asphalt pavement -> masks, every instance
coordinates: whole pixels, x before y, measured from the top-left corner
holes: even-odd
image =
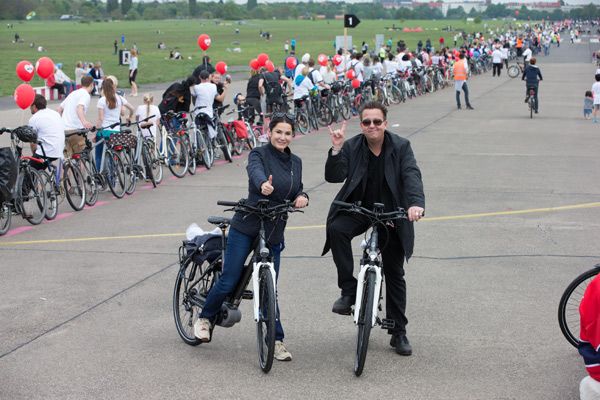
[[[286,346],[293,356],[293,362],[276,362],[268,375],[258,366],[255,329],[250,302],[242,302],[243,321],[231,328],[216,327],[212,342],[191,348],[180,339],[173,323],[172,294],[178,266],[178,249],[188,225],[194,222],[208,230],[207,216],[224,215],[216,200],[236,200],[247,195],[246,155],[180,180],[169,175],[157,189],[143,188],[119,201],[103,191],[97,206],[76,213],[62,203],[57,220],[33,227],[17,216],[8,235],[0,238],[0,393],[2,399],[267,398],[542,399],[578,399],[578,383],[586,374],[582,359],[561,334],[557,320],[557,305],[564,289],[578,275],[600,261],[597,235],[600,227],[599,157],[600,125],[582,118],[584,94],[592,85],[595,68],[589,55],[600,47],[584,36],[580,44],[565,43],[537,60],[545,80],[540,84],[540,112],[531,120],[524,99],[525,83],[507,76],[492,77],[490,72],[468,80],[473,110],[457,110],[452,87],[390,108],[388,129],[409,139],[422,172],[426,196],[426,218],[416,224],[415,254],[406,267],[408,294],[408,337],[414,349],[411,357],[396,356],[385,330],[373,330],[363,376],[352,374],[356,331],[351,318],[331,313],[331,306],[339,294],[331,254],[321,257],[327,209],[341,185],[324,182],[324,162],[331,143],[326,129],[294,139],[290,148],[303,159],[303,183],[311,198],[305,213],[290,215],[278,289]],[[15,127],[30,116],[2,102],[0,109],[2,125]],[[348,137],[360,132],[357,118],[347,121]],[[236,79],[229,93],[245,92],[245,81]],[[95,99],[88,113],[90,121],[96,122]],[[160,98],[161,88],[156,84],[155,99]],[[355,255],[360,256],[357,237]]]

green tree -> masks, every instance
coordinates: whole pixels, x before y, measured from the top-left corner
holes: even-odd
[[[196,17],[198,14],[198,8],[197,1],[195,0],[189,0],[189,13],[192,17]]]
[[[121,0],[121,11],[123,15],[126,15],[131,8],[132,6],[132,0]]]
[[[482,21],[482,19],[478,16],[474,19],[474,23],[476,24],[480,24]]]
[[[136,9],[130,9],[125,17],[125,20],[132,21],[140,19],[141,17],[139,13]]]
[[[119,5],[118,4],[118,0],[107,0],[106,11],[109,14],[111,14],[113,10],[117,9]]]
[[[253,10],[257,5],[257,0],[248,0],[247,5],[247,9],[249,12]]]
[[[466,13],[463,7],[459,5],[459,7],[448,10],[447,14],[447,18],[450,19],[462,19],[466,17]]]

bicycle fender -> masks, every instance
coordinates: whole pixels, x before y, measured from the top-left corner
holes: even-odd
[[[262,268],[268,268],[271,274],[274,288],[273,294],[277,293],[276,286],[276,275],[273,262],[258,262],[253,264],[252,280],[253,286],[253,294],[254,292],[253,301],[254,317],[255,323],[259,321],[260,290],[259,285],[259,275]]]

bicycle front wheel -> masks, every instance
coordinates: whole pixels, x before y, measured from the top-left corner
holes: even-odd
[[[600,272],[600,263],[596,267],[581,274],[567,287],[562,296],[559,303],[558,314],[559,325],[562,332],[565,337],[574,347],[578,347],[578,341],[580,333],[580,320],[579,307],[586,289],[589,284]]]
[[[82,174],[80,170],[73,166],[69,166],[64,170],[65,176],[63,183],[67,200],[73,209],[76,211],[82,210],[85,205],[86,197],[86,190]]]
[[[10,228],[12,216],[12,213],[8,202],[4,202],[0,204],[0,236],[1,236],[7,233]]]
[[[80,168],[83,172],[83,177],[85,186],[85,190],[86,194],[85,203],[89,206],[93,206],[97,201],[99,194],[99,183],[97,179],[96,171],[89,159],[86,158],[81,161],[77,160],[73,167],[74,168]]]
[[[127,189],[127,178],[122,160],[118,153],[108,150],[106,153],[106,167],[108,171],[107,177],[110,190],[116,198],[121,198],[124,196]]]
[[[301,112],[296,115],[296,122],[298,129],[303,135],[307,134],[309,130],[309,125],[307,113]]]
[[[520,69],[515,65],[513,65],[508,68],[507,73],[510,76],[508,77],[514,78],[518,76],[520,71]]]
[[[275,340],[276,304],[275,296],[274,281],[269,269],[263,268],[259,275],[259,319],[257,322],[257,331],[258,353],[260,366],[264,373],[269,372],[272,366],[273,360]]]
[[[207,260],[201,264],[197,264],[188,259],[188,260],[182,263],[178,272],[174,287],[173,302],[173,309],[175,324],[179,335],[186,344],[194,346],[198,345],[202,342],[194,336],[194,325],[197,320],[201,310],[197,303],[191,301],[195,298],[206,298],[210,290],[219,278],[216,273],[215,263],[209,264]]]
[[[47,198],[44,181],[42,177],[38,171],[34,169],[27,169],[21,175],[21,182],[17,186],[17,190],[21,191],[21,195],[19,200],[20,204],[20,208],[26,220],[33,225],[37,225],[41,223],[45,216],[47,205]]]
[[[46,209],[45,216],[46,220],[53,220],[56,218],[58,211],[58,196],[60,195],[54,186],[54,183],[51,178],[49,173],[46,171],[40,171],[39,173],[42,178],[44,190],[46,194]]]
[[[154,188],[156,188],[157,184],[154,176],[153,165],[148,146],[144,143],[142,146],[142,156],[144,164],[145,172],[147,179],[150,179]]]
[[[183,178],[187,172],[189,164],[189,159],[187,150],[184,141],[179,137],[174,137],[168,136],[167,141],[168,145],[167,146],[168,156],[167,160],[168,166],[173,175],[179,178]]]
[[[373,307],[375,294],[375,272],[371,271],[367,271],[366,277],[363,290],[360,314],[358,320],[358,332],[356,344],[356,348],[354,368],[355,375],[359,376],[362,374],[368,348],[370,333],[372,326]]]

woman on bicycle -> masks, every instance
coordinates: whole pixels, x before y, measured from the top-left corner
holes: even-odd
[[[256,205],[260,199],[268,199],[271,206],[289,201],[295,201],[295,208],[305,208],[308,204],[308,195],[303,192],[302,175],[302,160],[290,152],[289,145],[294,135],[294,119],[292,115],[275,113],[269,124],[269,143],[265,146],[255,148],[249,153],[247,170],[249,181],[247,204]],[[246,259],[253,249],[252,245],[259,232],[260,225],[258,216],[236,213],[232,219],[227,242],[222,275],[210,291],[198,320],[194,326],[195,337],[205,342],[210,340],[215,318],[228,294],[233,291],[240,278]],[[266,239],[274,258],[276,281],[279,275],[280,254],[284,247],[284,231],[287,218],[281,217],[274,221],[269,220],[265,221]],[[279,310],[277,305],[276,338],[274,358],[281,361],[289,361],[293,358],[283,345],[284,334],[279,316]]]

